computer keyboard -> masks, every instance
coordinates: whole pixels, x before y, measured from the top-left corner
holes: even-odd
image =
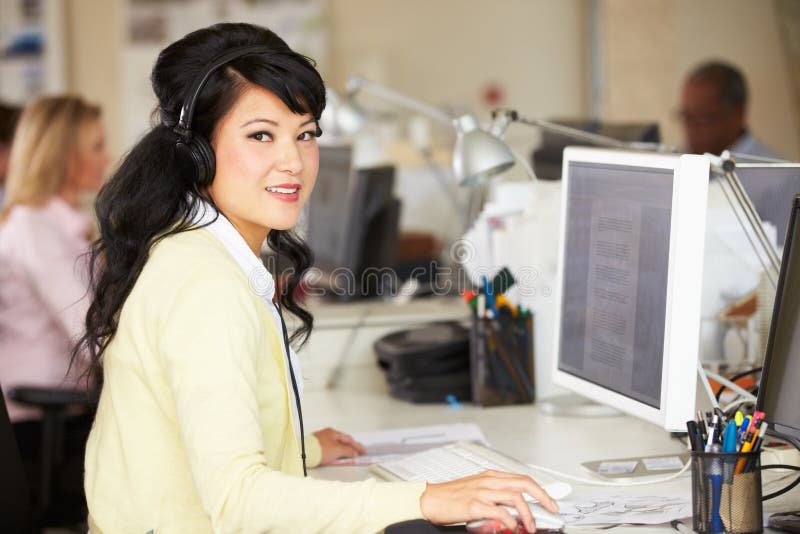
[[[406,456],[385,461],[370,467],[371,471],[384,479],[420,482],[441,483],[477,474],[487,470],[495,470],[530,475],[555,499],[565,498],[572,490],[570,485],[533,472],[528,466],[489,447],[473,442],[460,442],[427,450]],[[526,495],[527,500],[533,499]]]

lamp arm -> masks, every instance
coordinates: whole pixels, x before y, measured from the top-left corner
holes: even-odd
[[[501,110],[492,112],[493,119],[500,120],[499,128],[503,130],[509,121],[514,121],[531,126],[538,127],[544,130],[560,134],[578,140],[588,142],[594,145],[631,150],[652,150],[662,152],[677,152],[676,148],[665,144],[645,142],[626,142],[611,137],[593,133],[540,119],[521,117],[516,110]]]
[[[579,129],[561,125],[540,119],[521,117],[516,110],[499,110],[492,113],[494,117],[504,115],[514,121],[524,124],[541,128],[545,130],[564,135],[579,140],[587,141],[600,146],[605,146],[619,148],[630,148],[629,144],[610,137],[588,132]]]
[[[800,163],[790,162],[784,159],[750,154],[730,151],[730,156],[734,158],[742,158],[750,161],[746,163],[742,162],[737,162],[737,167],[746,168],[800,168]],[[757,162],[771,164],[777,164],[775,165],[766,165],[762,167]]]
[[[698,375],[704,390],[706,393],[711,403],[712,407],[719,408],[718,402],[709,382],[709,377],[706,370],[702,367],[702,363],[698,358],[697,365],[697,369]]]
[[[627,149],[631,148],[630,144],[613,138],[588,132],[582,130],[561,125],[540,119],[534,119],[522,117],[518,117],[517,122],[529,125],[534,126],[580,140],[591,142],[595,145]]]
[[[740,168],[761,169],[784,168],[793,168],[800,169],[800,163],[782,162],[769,162],[757,163],[737,163],[736,167]]]
[[[729,151],[724,151],[719,157],[711,154],[704,154],[711,162],[711,171],[722,178],[723,192],[739,222],[764,269],[773,288],[777,285],[774,276],[780,269],[780,259],[775,248],[767,236],[760,217],[745,190],[735,170],[738,165],[730,156]],[[758,245],[750,238],[750,231],[754,234]],[[741,217],[737,208],[744,214],[745,220]],[[724,186],[730,188],[730,196]]]
[[[402,107],[404,107],[428,116],[451,127],[453,126],[454,117],[432,105],[420,101],[395,91],[375,82],[357,76],[353,76],[348,79],[347,89],[350,96],[362,90],[394,103]]]

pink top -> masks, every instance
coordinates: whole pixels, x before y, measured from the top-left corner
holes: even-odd
[[[15,206],[0,227],[0,384],[4,391],[17,385],[76,387],[79,370],[73,370],[67,379],[71,345],[83,332],[85,317],[88,306],[86,262],[77,260],[89,249],[88,235],[92,225],[91,218],[55,196],[42,207]],[[17,405],[6,398],[11,421],[36,418],[40,415],[36,410]]]

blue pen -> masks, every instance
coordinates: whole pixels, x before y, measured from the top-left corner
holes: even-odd
[[[736,452],[737,431],[737,427],[735,422],[731,420],[727,424],[725,428],[723,436],[722,451],[725,453]]]
[[[737,445],[737,426],[734,420],[728,422],[725,428],[723,438],[722,452],[727,453],[735,453]],[[728,484],[732,483],[735,463],[735,457],[724,457],[724,482]]]
[[[721,459],[717,458],[711,460],[711,465],[709,475],[712,487],[712,507],[711,532],[724,532],[724,526],[720,514],[721,495],[723,478],[722,465]],[[718,453],[721,451],[721,447],[718,443],[714,443],[711,447],[710,453]]]
[[[486,297],[486,304],[488,309],[492,310],[492,311],[497,318],[497,313],[495,301],[495,297],[491,288],[489,284],[488,277],[482,275],[482,279],[484,290]]]
[[[741,446],[744,440],[747,430],[750,425],[752,419],[752,415],[746,415],[743,420],[742,424],[739,428],[737,438],[737,451],[741,449]]]

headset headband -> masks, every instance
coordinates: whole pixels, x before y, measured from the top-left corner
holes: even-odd
[[[238,47],[227,51],[217,56],[208,62],[204,68],[203,74],[196,79],[189,93],[190,98],[184,102],[180,114],[178,123],[174,129],[179,134],[186,137],[190,137],[192,133],[191,126],[195,106],[200,93],[205,85],[208,79],[215,71],[233,60],[245,55],[272,52],[272,48],[262,45],[252,45],[248,46]]]

